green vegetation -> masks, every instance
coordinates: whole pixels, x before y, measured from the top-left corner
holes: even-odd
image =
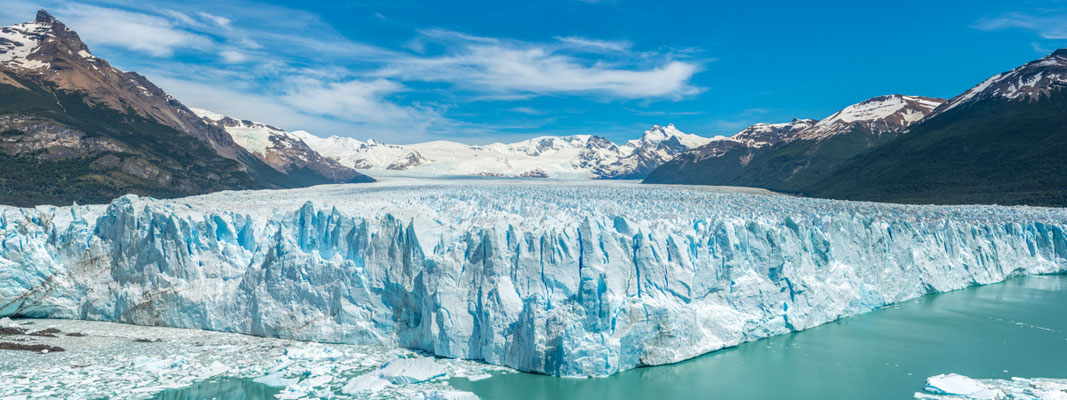
[[[845,162],[825,179],[809,186],[803,192],[814,196],[891,202],[952,204],[967,203],[1023,204],[1049,206],[1067,206],[1067,96],[1060,91],[1051,97],[1035,101],[987,100],[953,109],[915,127],[907,134]]]
[[[913,127],[904,135],[884,134],[880,136],[859,130],[820,141],[795,141],[757,150],[735,149],[722,156],[695,162],[690,158],[681,157],[654,170],[645,182],[748,186],[818,197],[889,202],[936,204],[982,204],[1067,206],[1067,95],[1059,91],[1052,96],[1033,101],[987,100],[953,109]],[[745,155],[752,157],[745,166],[740,162]]]

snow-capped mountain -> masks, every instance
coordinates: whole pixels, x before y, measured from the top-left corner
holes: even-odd
[[[237,144],[224,128],[203,119],[140,74],[117,70],[104,59],[94,56],[74,31],[43,10],[38,12],[34,21],[0,28],[0,93],[4,106],[0,114],[0,131],[7,133],[0,140],[0,156],[7,160],[4,166],[7,173],[0,174],[0,202],[23,205],[104,202],[128,193],[167,197],[231,189],[287,188],[334,182],[313,171],[303,169],[284,171],[272,167]]]
[[[813,126],[787,138],[787,140],[796,140],[800,139],[817,140],[848,132],[855,128],[859,128],[873,133],[896,132],[902,131],[912,124],[922,119],[946,101],[942,99],[916,96],[899,95],[895,94],[872,98],[856,104],[851,105],[820,121]]]
[[[474,176],[575,178],[641,178],[654,168],[678,154],[708,143],[711,139],[682,132],[672,125],[662,126],[657,125],[645,132],[640,138],[618,145],[602,137],[587,135],[559,136],[545,136],[512,143],[496,143],[485,145],[470,145],[447,141],[436,141],[404,145],[390,145],[371,140],[365,141],[340,137],[321,138],[304,131],[291,132],[322,155],[350,168],[376,170],[402,170],[415,175],[467,175]]]
[[[909,127],[907,133],[892,141],[875,147],[838,166],[832,175],[803,189],[806,194],[838,198],[878,201],[939,203],[981,203],[1038,205],[1062,207],[1067,205],[1067,124],[1067,58],[1067,49],[1060,49],[1047,56],[1024,64],[1007,72],[996,74],[940,106],[922,120]]]
[[[155,118],[164,124],[194,136],[208,143],[222,156],[234,159],[238,158],[239,147],[223,132],[207,125],[183,105],[142,76],[134,72],[125,72],[112,67],[106,60],[93,56],[78,34],[46,12],[41,10],[34,21],[0,28],[0,65],[17,75],[38,80],[45,80],[55,84],[57,89],[83,92],[90,103],[103,105],[116,110],[132,109],[140,114]],[[7,76],[6,81],[18,86],[17,82]]]
[[[299,136],[267,124],[246,120],[240,120],[207,110],[195,108],[189,108],[205,121],[223,128],[232,138],[239,145],[273,168],[288,174],[310,175],[315,181],[323,183],[350,183],[367,181],[365,176],[348,167],[340,165],[337,161],[322,156],[306,144]]]
[[[774,124],[766,123],[758,123],[742,130],[729,138],[730,139],[741,142],[753,147],[761,147],[774,144],[786,138],[793,137],[799,132],[809,128],[816,124],[818,121],[811,119],[801,119],[795,118],[791,121],[786,123],[778,123]]]
[[[1034,101],[1051,95],[1067,87],[1067,49],[1060,49],[1045,57],[1024,64],[1009,71],[995,75],[947,102],[930,116],[938,115],[954,108],[981,100],[999,98],[1024,101]]]
[[[787,123],[753,125],[728,138],[718,138],[703,146],[679,155],[650,173],[647,181],[654,183],[695,183],[721,185],[754,186],[792,192],[811,182],[821,179],[839,163],[903,133],[913,124],[921,120],[945,100],[917,96],[887,95],[873,98],[846,107],[823,120],[797,119]]]

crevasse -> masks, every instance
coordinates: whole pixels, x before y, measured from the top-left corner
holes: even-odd
[[[611,183],[527,183],[470,181],[446,184],[420,182],[330,186],[288,191],[232,192],[165,201],[127,196],[107,205],[0,209],[0,316],[61,317],[204,329],[327,342],[383,343],[424,350],[440,356],[482,360],[523,370],[565,376],[601,376],[640,366],[675,362],[746,341],[807,328],[925,294],[996,282],[1014,275],[1067,272],[1067,210],[1019,207],[933,207],[886,205]]]

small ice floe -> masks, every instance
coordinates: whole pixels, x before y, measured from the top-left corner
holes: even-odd
[[[295,360],[309,360],[314,361],[335,360],[341,357],[343,354],[339,351],[330,347],[312,344],[305,347],[292,347],[286,349],[285,354],[288,358]]]
[[[432,390],[430,391],[426,391],[416,392],[409,397],[416,400],[477,400],[480,398],[473,393],[469,392],[454,390]]]
[[[428,357],[419,357],[415,358],[403,358],[392,361],[379,370],[381,377],[395,384],[411,384],[424,382],[443,377],[446,375],[446,370]]]
[[[992,379],[985,379],[979,380],[956,374],[945,374],[928,378],[924,393],[916,393],[915,398],[919,399],[942,400],[1067,400],[1067,380],[1063,379],[1030,378]]]
[[[349,380],[342,390],[345,394],[363,394],[377,392],[394,385],[402,385],[422,383],[445,377],[447,373],[446,369],[435,362],[429,357],[416,357],[414,358],[402,358],[396,359],[386,364],[380,369],[360,375]]]
[[[379,391],[393,385],[388,381],[381,378],[381,374],[377,371],[364,374],[353,378],[342,388],[342,392],[346,394],[353,395],[371,393]]]
[[[0,328],[21,328],[21,326],[10,318],[6,317],[2,318],[0,318]]]
[[[254,382],[274,387],[284,387],[295,384],[300,380],[296,378],[284,378],[282,372],[276,372],[257,378],[253,379]]]
[[[944,395],[961,396],[969,399],[984,400],[992,400],[1001,399],[1005,397],[1004,391],[987,385],[977,380],[954,373],[938,375],[928,378],[925,390],[931,393]]]

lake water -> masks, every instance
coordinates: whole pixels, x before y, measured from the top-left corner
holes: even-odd
[[[207,399],[230,400],[251,400],[274,399],[274,395],[280,392],[282,388],[276,388],[253,382],[249,379],[231,378],[224,377],[207,380],[184,388],[167,390],[151,397],[151,400],[202,400]]]
[[[672,365],[636,369],[605,378],[575,379],[520,373],[501,374],[475,383],[461,377],[448,382],[457,389],[471,391],[485,399],[531,400],[662,399],[907,399],[924,386],[926,377],[953,372],[977,378],[1041,377],[1067,379],[1067,275],[1014,278],[1006,282],[921,298],[859,316],[851,317],[801,332],[751,342]],[[222,378],[159,394],[154,399],[218,399],[222,400],[271,399],[278,390],[243,379]]]
[[[589,399],[906,399],[922,388],[928,376],[952,372],[978,378],[1043,377],[1067,379],[1067,275],[1014,278],[1007,282],[929,296],[800,332],[751,342],[672,365],[635,369],[606,378],[566,379],[530,374],[504,374],[476,382],[456,378],[450,383],[458,389],[472,391],[484,399],[532,400]]]

